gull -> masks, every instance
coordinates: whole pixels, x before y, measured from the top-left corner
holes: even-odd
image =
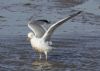
[[[40,22],[39,24],[40,21],[47,23],[48,23],[46,20],[42,21],[44,20],[39,20],[35,21],[35,22],[31,20],[31,21],[28,22],[28,27],[33,31],[28,33],[28,38],[30,41],[32,48],[38,52],[39,52],[40,58],[41,60],[41,53],[44,53],[45,55],[46,61],[48,57],[47,56],[48,52],[50,52],[51,51],[53,47],[51,45],[52,41],[51,43],[50,39],[52,35],[56,29],[58,27],[64,23],[65,22],[76,16],[82,12],[83,11],[78,11],[78,12],[73,14],[58,21],[52,25],[47,29],[43,28],[43,25],[42,27]]]

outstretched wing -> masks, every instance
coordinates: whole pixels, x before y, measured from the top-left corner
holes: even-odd
[[[41,25],[40,25],[38,21],[34,21],[32,20],[28,22],[28,27],[32,30],[36,37],[40,38],[44,35],[45,31]]]
[[[80,11],[76,13],[71,15],[70,16],[63,19],[50,26],[50,27],[43,36],[42,38],[46,40],[45,41],[51,40],[50,39],[50,38],[55,29],[61,25],[65,22],[76,16],[82,12],[83,11]]]
[[[36,20],[37,23],[41,25],[42,29],[43,28],[46,32],[50,23],[51,24],[48,20],[42,19],[38,20]]]

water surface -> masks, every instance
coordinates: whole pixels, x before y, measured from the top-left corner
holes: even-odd
[[[99,0],[94,0],[96,1],[92,2],[93,0],[47,0],[23,0],[0,0],[0,71],[99,71],[100,69],[100,43],[99,45],[100,39],[100,17],[98,13],[99,11]],[[31,16],[34,19],[46,19],[50,21],[52,23],[56,22],[56,21],[65,17],[76,12],[81,9],[83,11],[81,14],[76,17],[65,23],[60,27],[56,30],[51,39],[53,41],[53,45],[52,46],[54,47],[53,51],[50,52],[48,56],[48,62],[46,62],[43,54],[43,57],[41,61],[38,59],[39,55],[33,50],[32,49],[30,43],[26,40],[27,36],[27,33],[30,31],[28,27],[27,28],[27,23]],[[83,9],[82,5],[88,4],[89,3],[90,8],[86,7],[88,8]],[[94,6],[90,3],[96,3]],[[77,7],[80,7],[80,9],[78,8],[77,10]],[[93,10],[95,9],[95,6],[97,10]],[[98,5],[98,9],[97,7]]]

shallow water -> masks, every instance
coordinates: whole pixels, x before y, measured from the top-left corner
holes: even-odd
[[[22,0],[24,1],[16,0],[9,0],[11,1],[5,0],[0,0],[0,71],[99,71],[100,69],[100,43],[99,45],[100,39],[100,17],[99,15],[94,13],[95,12],[86,11],[89,9],[84,10],[81,8],[83,12],[81,14],[67,22],[57,29],[53,35],[51,39],[53,41],[53,45],[52,46],[54,47],[53,51],[50,52],[48,56],[48,62],[45,61],[44,56],[43,57],[41,61],[38,59],[39,55],[33,50],[32,49],[30,43],[26,41],[27,35],[27,33],[30,31],[28,27],[27,28],[27,23],[30,18],[33,14],[33,19],[47,19],[52,23],[56,22],[56,21],[69,15],[77,11],[75,7],[81,7],[81,5],[86,3],[90,0],[87,1],[87,0],[80,1],[82,0],[47,0]],[[99,4],[98,0],[95,1]]]
[[[100,17],[100,0],[88,0],[86,3],[79,5],[73,8],[73,9],[77,10],[81,10],[87,12],[95,14],[95,15],[99,15]]]

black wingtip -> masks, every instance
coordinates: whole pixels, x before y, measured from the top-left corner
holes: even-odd
[[[43,19],[39,20],[36,21],[40,21],[45,22],[48,24],[49,24],[51,23],[47,20]]]
[[[81,12],[83,11],[79,11],[79,12],[76,13],[78,14],[83,13]]]
[[[83,11],[79,11],[69,16],[67,19],[68,20],[76,16],[82,12]]]
[[[74,14],[72,14],[72,16],[76,16],[81,13],[83,12],[81,11],[79,11]]]

